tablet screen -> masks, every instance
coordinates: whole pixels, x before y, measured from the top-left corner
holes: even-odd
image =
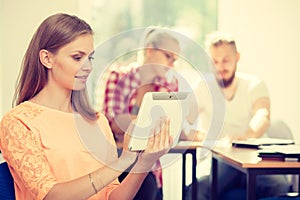
[[[129,150],[134,151],[141,151],[145,149],[147,145],[148,139],[152,128],[154,128],[157,122],[160,118],[165,116],[169,117],[170,121],[170,133],[174,140],[172,145],[176,145],[179,139],[180,134],[182,130],[182,126],[187,114],[190,98],[190,93],[186,92],[149,92],[144,95],[138,115],[136,121],[135,125],[132,131],[132,137],[129,143]]]

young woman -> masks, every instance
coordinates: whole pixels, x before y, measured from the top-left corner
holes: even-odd
[[[170,149],[172,139],[169,134],[169,119],[162,119],[158,122],[146,149],[143,153],[139,154],[127,151],[127,147],[133,124],[129,127],[125,137],[122,155],[118,158],[113,137],[106,118],[101,114],[94,111],[89,104],[86,91],[86,81],[92,69],[92,61],[94,51],[93,40],[93,31],[87,23],[77,17],[64,14],[55,14],[44,20],[34,35],[25,54],[15,96],[15,107],[3,117],[0,127],[0,148],[14,178],[16,199],[22,199],[26,200],[33,199],[119,199],[132,199],[135,195],[148,172],[156,161]],[[117,177],[137,159],[137,161],[130,173],[122,183],[118,182]]]

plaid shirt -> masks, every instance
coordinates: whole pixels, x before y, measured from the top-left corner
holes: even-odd
[[[104,100],[103,111],[110,122],[114,117],[120,114],[129,114],[133,113],[133,109],[136,105],[136,100],[137,90],[141,85],[141,77],[139,71],[140,68],[132,67],[127,73],[120,70],[114,70],[110,72],[110,75],[107,81]],[[173,78],[171,82],[167,82],[167,78],[156,77],[151,81],[154,85],[154,92],[164,92],[162,91],[174,92],[178,91],[178,79]],[[152,172],[156,179],[157,187],[162,189],[162,173],[161,164],[159,160],[153,165]]]
[[[141,77],[139,72],[139,68],[132,67],[129,72],[125,73],[121,71],[111,71],[109,78],[106,84],[106,88],[105,93],[103,109],[104,114],[106,115],[109,121],[110,121],[116,116],[120,114],[132,114],[133,109],[136,104],[136,95],[137,90],[141,85]],[[178,80],[174,79],[169,83],[166,78],[159,77],[155,77],[152,82],[150,82],[154,84],[154,92],[164,92],[162,91],[174,92],[178,91]]]

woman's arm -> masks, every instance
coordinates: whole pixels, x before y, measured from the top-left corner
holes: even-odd
[[[133,127],[132,123],[125,135],[124,145],[122,154],[119,159],[109,165],[103,167],[89,174],[68,182],[60,183],[54,185],[44,198],[45,200],[52,199],[87,199],[98,192],[113,181],[135,161],[137,153],[128,151],[128,144],[131,136],[130,135]],[[149,138],[148,145],[144,152],[139,154],[137,162],[127,177],[123,180],[121,184],[112,191],[109,196],[109,199],[116,200],[128,200],[133,199],[151,168],[156,161],[170,149],[172,141],[169,131],[169,127],[170,123],[167,119],[163,119],[157,123],[156,127],[153,131],[151,137]]]
[[[136,153],[128,154],[120,159],[91,173],[70,181],[58,183],[49,164],[49,161],[42,146],[43,145],[39,137],[35,134],[21,121],[12,117],[6,117],[1,124],[0,130],[1,144],[0,146],[4,157],[12,170],[13,177],[20,183],[22,183],[21,188],[25,189],[24,193],[26,197],[30,196],[35,199],[70,199],[74,200],[79,199],[87,199],[96,193],[94,187],[99,191],[114,180],[127,168],[136,160]],[[100,178],[97,176],[101,175]]]
[[[168,152],[172,145],[173,140],[169,133],[170,127],[170,123],[169,119],[161,119],[156,125],[155,129],[152,130],[151,137],[149,138],[147,148],[143,152],[139,154],[138,159],[136,163],[130,172],[122,182],[117,188],[113,190],[110,196],[110,199],[133,199],[140,187],[143,181],[154,164],[160,157]],[[133,153],[128,151],[128,145],[132,128],[132,125],[131,125],[125,137],[122,156],[127,154],[131,154]]]
[[[71,200],[83,200],[87,199],[95,194],[112,182],[124,171],[132,164],[135,159],[135,154],[125,157],[121,158],[107,166],[105,166],[89,174],[68,182],[58,183],[54,185],[45,197],[44,200],[58,199]],[[134,182],[141,182],[143,181],[138,179]],[[129,187],[133,187],[130,184]]]
[[[88,174],[67,182],[58,183],[53,175],[46,156],[42,148],[39,138],[20,121],[9,124],[12,120],[6,120],[7,124],[1,124],[1,149],[5,158],[13,169],[18,179],[23,181],[25,186],[36,199],[67,199],[77,200],[87,199],[95,194],[112,182],[136,160],[137,153],[128,151],[128,143],[132,127],[129,131],[126,135],[126,140],[123,152],[119,159]],[[171,140],[169,134],[169,122],[160,122],[160,128],[155,130],[157,134],[153,135],[149,140],[147,149],[139,155],[138,160],[132,171],[124,181],[116,188],[110,192],[110,199],[132,199],[138,190],[148,172],[156,161],[170,149]]]

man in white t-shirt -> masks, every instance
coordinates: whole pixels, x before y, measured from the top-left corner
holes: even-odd
[[[200,130],[197,134],[205,135],[209,136],[210,130],[215,126],[213,118],[215,114],[218,110],[212,102],[216,101],[208,94],[214,90],[220,90],[223,98],[217,101],[224,106],[223,119],[217,123],[222,123],[218,138],[227,138],[228,140],[254,138],[262,137],[265,133],[269,126],[270,116],[270,101],[268,91],[265,83],[255,76],[236,72],[237,66],[240,56],[237,50],[235,42],[231,36],[220,32],[215,32],[208,37],[207,44],[207,50],[213,62],[215,67],[214,71],[215,75],[215,79],[207,79],[206,84],[211,85],[209,81],[217,81],[214,87],[210,87],[210,91],[203,89],[204,83],[200,83],[196,91],[198,95],[199,121]],[[218,180],[218,199],[224,199],[227,193],[237,188],[245,188],[245,182],[246,178],[244,174],[229,166],[224,163],[219,164]],[[288,192],[289,186],[285,176],[281,175],[270,175],[264,176],[262,175],[257,177],[257,198],[277,195]],[[210,199],[210,180],[209,175],[200,178],[198,181],[198,199]],[[245,199],[247,195],[243,194],[240,197],[235,195],[235,199]]]
[[[223,116],[220,116],[222,125],[218,138],[239,139],[254,138],[261,137],[267,129],[269,125],[270,102],[267,88],[264,82],[253,75],[238,72],[234,72],[231,84],[225,87],[221,79],[217,79],[219,83],[214,85],[209,83],[216,80],[210,80],[205,82],[201,82],[194,93],[199,94],[197,98],[199,99],[198,105],[199,109],[199,126],[206,132],[208,132],[211,125],[213,116],[218,111],[213,111],[214,107],[212,98],[215,98],[210,95],[211,90],[219,90],[223,94],[222,98],[219,97],[218,101],[224,108]],[[208,83],[210,87],[205,86]]]

